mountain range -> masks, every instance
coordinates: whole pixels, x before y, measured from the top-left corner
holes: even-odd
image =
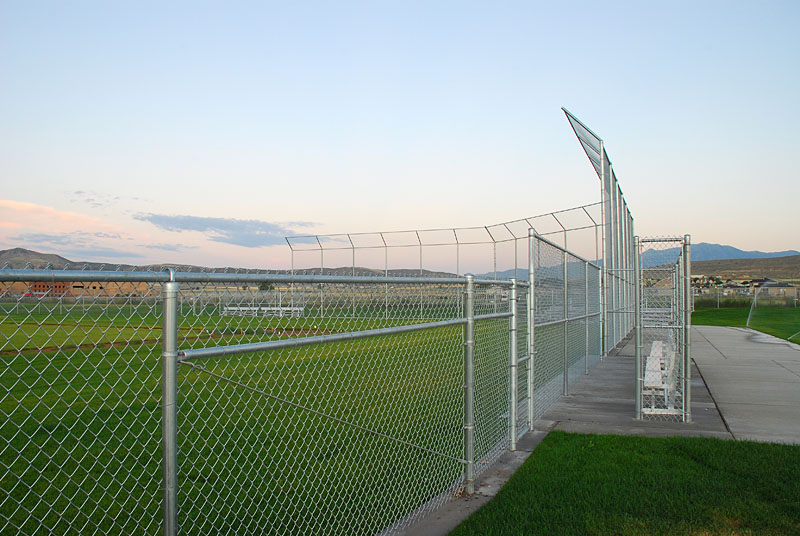
[[[699,243],[691,245],[692,274],[717,275],[735,278],[771,277],[776,278],[800,278],[800,252],[793,250],[777,252],[746,251],[731,246],[705,243]],[[74,269],[117,269],[125,271],[140,267],[107,263],[72,261],[56,254],[41,253],[23,248],[0,250],[0,267],[20,269],[27,268],[37,269],[70,267]],[[677,258],[681,249],[676,247],[659,250],[646,250],[641,257],[644,268],[673,263]],[[205,266],[165,264],[158,267],[171,267],[186,271],[213,271]],[[419,276],[419,268],[389,270],[390,276]],[[352,275],[353,267],[325,268],[325,273],[331,275]],[[356,267],[355,275],[382,275],[384,271]],[[453,277],[451,273],[423,270],[423,275],[429,277]],[[503,279],[516,276],[512,269],[497,272],[497,277]],[[294,271],[300,274],[319,274],[320,269],[304,269]],[[287,273],[287,270],[247,270],[251,272]],[[516,277],[522,280],[527,278],[526,270],[517,270]],[[494,278],[494,272],[475,275],[479,278]],[[227,267],[234,272],[236,267]]]
[[[790,250],[775,252],[749,251],[739,249],[732,246],[707,243],[691,244],[692,274],[717,275],[727,275],[742,278],[769,277],[799,277],[795,267],[800,263],[800,251]],[[682,250],[678,247],[646,250],[642,255],[642,267],[646,268],[674,263]],[[513,269],[498,271],[497,277],[503,279],[514,277],[515,273]],[[523,270],[516,270],[516,278],[527,281],[527,273]],[[778,259],[782,260],[773,262],[745,262],[761,259]],[[490,272],[475,276],[481,278],[494,278],[494,273]],[[706,264],[706,261],[713,261],[713,264]]]
[[[795,255],[800,255],[800,251],[790,250],[775,252],[747,251],[726,245],[706,243],[691,244],[691,262],[704,261],[785,257]],[[661,250],[655,249],[646,250],[642,255],[642,267],[646,268],[675,262],[680,254],[680,247],[674,247]]]

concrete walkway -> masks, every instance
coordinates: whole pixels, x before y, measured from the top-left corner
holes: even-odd
[[[697,326],[693,328],[692,345],[692,356],[720,412],[733,436],[737,439],[800,444],[800,346],[759,332],[743,328]]]

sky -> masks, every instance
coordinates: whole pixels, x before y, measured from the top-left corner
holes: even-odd
[[[285,235],[483,226],[596,202],[600,200],[600,184],[560,108],[566,107],[603,138],[640,236],[692,235],[692,240],[765,251],[800,249],[800,178],[795,164],[800,120],[800,2],[301,2],[27,2],[0,0],[0,249],[23,247],[79,260],[143,264],[160,262],[284,269],[290,261]]]

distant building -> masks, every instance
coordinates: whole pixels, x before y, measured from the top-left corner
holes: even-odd
[[[758,289],[759,295],[776,296],[793,296],[797,293],[797,288],[785,282],[777,281],[767,278],[753,281],[753,286]]]
[[[63,297],[69,295],[70,283],[66,282],[41,281],[37,281],[32,283],[28,290],[27,295],[39,297]]]

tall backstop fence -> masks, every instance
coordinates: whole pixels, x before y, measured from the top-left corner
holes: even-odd
[[[605,318],[603,349],[604,354],[611,350],[629,334],[634,324],[634,296],[635,288],[634,265],[634,219],[628,207],[602,139],[577,118],[567,110],[563,109],[575,133],[600,180],[601,190],[601,209],[603,273],[604,281],[602,286],[603,294],[602,300]]]
[[[636,370],[636,419],[673,420],[691,422],[691,342],[690,334],[692,305],[690,236],[679,238],[635,238],[636,261],[635,342]],[[643,266],[643,259],[648,259],[648,264]]]
[[[398,532],[455,494],[472,492],[482,472],[531,428],[532,424],[601,354],[600,267],[540,237],[530,237],[528,280],[463,277],[369,277],[244,273],[133,272],[64,270],[0,270],[0,355],[0,409],[3,419],[0,441],[0,534],[204,534],[217,533],[388,534]]]

